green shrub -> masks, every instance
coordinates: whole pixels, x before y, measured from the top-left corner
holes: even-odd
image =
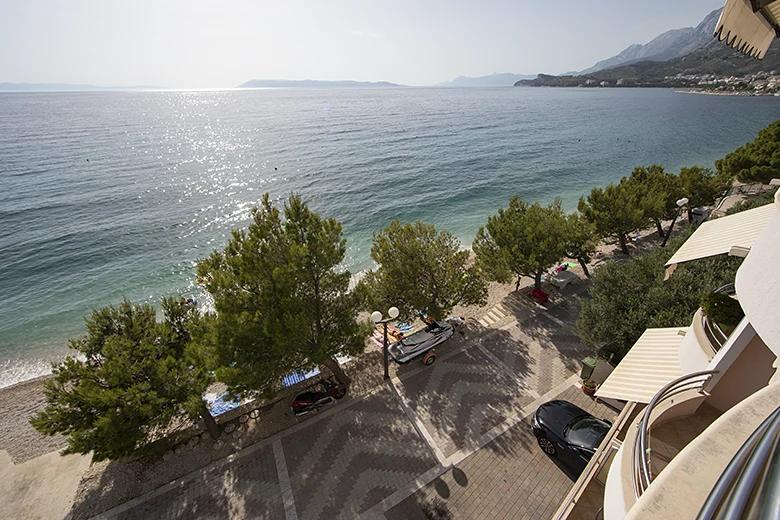
[[[734,280],[736,272],[743,259],[722,255],[680,264],[669,279],[665,280],[665,264],[690,235],[693,229],[687,227],[669,242],[666,248],[657,248],[644,254],[638,255],[624,263],[608,262],[593,273],[589,299],[584,301],[574,330],[586,346],[596,351],[600,357],[619,362],[647,328],[682,327],[690,326],[693,316],[700,306],[702,296]]]
[[[711,293],[703,295],[701,304],[704,314],[720,325],[728,327],[736,327],[744,316],[744,313],[738,301],[723,293]]]

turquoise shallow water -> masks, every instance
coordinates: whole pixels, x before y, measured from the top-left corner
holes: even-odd
[[[780,97],[745,98],[684,95],[665,90],[625,89],[530,89],[523,88],[431,89],[354,89],[0,94],[0,267],[0,387],[47,372],[50,361],[67,352],[67,339],[83,333],[83,317],[93,308],[127,299],[158,302],[160,296],[181,292],[203,298],[194,282],[194,261],[223,246],[231,228],[247,224],[250,209],[266,190],[278,199],[297,191],[319,212],[342,221],[348,241],[347,266],[353,273],[370,266],[370,235],[393,219],[429,221],[452,232],[468,246],[480,225],[516,192],[527,200],[561,198],[570,210],[580,195],[629,173],[637,165],[660,163],[672,171],[695,164],[711,167],[715,160],[755,137],[757,131],[780,116]]]

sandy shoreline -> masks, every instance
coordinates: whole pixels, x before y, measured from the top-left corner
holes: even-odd
[[[0,450],[7,450],[14,463],[19,463],[53,451],[57,451],[66,447],[65,438],[59,435],[50,437],[38,433],[29,423],[29,418],[37,412],[43,409],[46,403],[43,383],[53,377],[49,375],[25,381],[0,389],[0,415],[3,419],[0,425]]]

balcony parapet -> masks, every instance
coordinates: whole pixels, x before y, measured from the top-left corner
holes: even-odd
[[[762,422],[774,412],[780,399],[780,384],[772,384],[748,397],[724,413],[684,448],[657,477],[646,491],[624,516],[625,520],[648,520],[660,518],[675,518],[681,520],[693,520],[704,511],[703,506],[720,477],[726,472],[730,462]],[[737,514],[727,518],[743,518]]]
[[[703,388],[718,371],[708,370],[684,375],[669,383],[657,392],[645,409],[641,419],[637,426],[638,430],[634,441],[632,455],[632,470],[634,493],[638,500],[653,480],[653,476],[650,470],[650,456],[649,441],[650,427],[658,417],[658,407],[679,394],[695,392],[701,394]]]

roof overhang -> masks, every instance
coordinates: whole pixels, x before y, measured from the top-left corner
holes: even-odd
[[[780,38],[780,0],[727,0],[726,4],[716,25],[714,36],[720,41],[726,40],[727,45],[755,58],[762,59],[774,38]]]
[[[647,329],[632,347],[615,369],[599,387],[596,392],[597,397],[608,398],[645,403],[649,403],[656,393],[666,385],[682,375],[679,359],[679,350],[687,329],[683,328],[660,328],[658,329]]]
[[[744,257],[752,247],[756,239],[766,226],[776,208],[774,204],[767,205],[704,222],[673,255],[666,264],[667,270],[667,278],[674,270],[678,264],[698,259],[724,254]]]

